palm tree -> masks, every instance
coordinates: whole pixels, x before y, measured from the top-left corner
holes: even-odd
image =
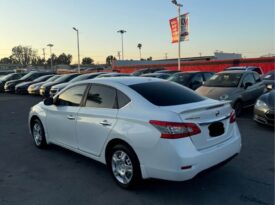
[[[141,52],[142,44],[140,42],[137,46],[139,50],[140,58],[141,61]]]

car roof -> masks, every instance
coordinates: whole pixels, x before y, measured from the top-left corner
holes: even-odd
[[[236,66],[234,67],[229,67],[224,70],[232,70],[230,69],[234,70],[232,69],[237,69],[244,70],[242,69],[246,70],[244,69],[255,68],[260,68],[256,66]]]
[[[130,85],[138,84],[142,83],[151,82],[161,82],[159,81],[165,82],[167,82],[163,80],[158,78],[139,77],[134,77],[130,76],[132,77],[118,77],[100,78],[96,78],[92,79],[84,80],[80,82],[76,82],[75,84],[84,83],[101,83],[105,84],[112,83],[117,83],[129,86]]]
[[[220,72],[217,74],[222,73],[241,73],[239,74],[248,73],[257,73],[253,71],[239,70],[226,70],[221,72]]]

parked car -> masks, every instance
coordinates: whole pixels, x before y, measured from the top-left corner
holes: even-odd
[[[148,74],[144,74],[140,76],[143,77],[150,77],[164,79],[168,79],[171,75],[170,74],[162,73],[150,73]]]
[[[41,96],[48,97],[50,94],[50,90],[52,86],[59,84],[68,82],[74,78],[80,75],[81,74],[75,73],[71,74],[65,74],[60,77],[56,80],[52,82],[50,82],[43,84],[40,88],[40,94]]]
[[[235,110],[237,117],[241,114],[243,107],[248,107],[254,105],[258,97],[264,93],[265,87],[258,73],[249,71],[236,70],[238,71],[225,71],[215,74],[214,76],[204,83],[204,85],[197,89],[196,92],[201,95],[217,100],[230,101],[232,106]]]
[[[22,77],[22,78],[15,80],[8,81],[6,82],[4,88],[6,93],[7,92],[14,92],[15,90],[15,86],[20,83],[25,82],[32,81],[37,78],[41,76],[52,74],[53,73],[48,72],[32,71],[30,72]]]
[[[55,74],[49,74],[51,75],[46,75],[36,78],[35,80],[26,82],[20,83],[19,84],[15,86],[15,93],[18,94],[28,94],[28,87],[33,84],[43,82],[52,77]]]
[[[123,73],[119,73],[113,72],[111,73],[105,73],[97,76],[96,78],[100,78],[113,77],[119,77],[132,76],[129,74]]]
[[[275,89],[275,71],[273,70],[274,71],[269,71],[268,73],[264,75],[262,79],[264,84],[265,84],[266,88],[269,90]]]
[[[69,85],[53,98],[48,98],[31,108],[29,116],[29,126],[35,145],[40,149],[50,143],[58,145],[106,164],[115,181],[123,188],[131,188],[141,178],[156,178],[177,181],[184,181],[192,178],[202,171],[223,162],[228,161],[238,154],[241,148],[241,137],[235,119],[234,111],[228,102],[223,102],[205,98],[198,95],[190,89],[171,82],[159,79],[133,77],[129,78],[97,78],[79,82]]]
[[[53,76],[47,80],[46,81],[33,84],[28,87],[28,93],[32,95],[39,95],[40,93],[40,87],[44,84],[49,82],[53,82],[58,79],[61,75],[55,75]]]
[[[26,73],[10,73],[12,74],[8,74],[6,75],[1,77],[0,82],[0,92],[3,92],[4,90],[4,86],[7,81],[16,80],[24,76]]]
[[[261,68],[260,67],[252,66],[237,66],[235,67],[230,67],[225,69],[225,71],[231,71],[235,70],[238,71],[236,70],[243,71],[252,71],[256,72],[260,75],[263,75],[263,72]]]
[[[64,88],[71,83],[72,83],[83,80],[92,79],[102,74],[105,74],[105,72],[97,72],[99,73],[94,73],[84,74],[76,77],[69,81],[70,82],[58,84],[54,86],[51,87],[50,92],[50,96],[52,97],[58,92]]]
[[[254,107],[254,120],[258,122],[258,123],[274,126],[274,122],[275,110],[274,106],[275,98],[275,90],[273,90],[260,96],[256,103]]]
[[[170,78],[167,79],[170,81],[172,81],[187,87],[192,88],[190,89],[195,90],[198,88],[203,85],[203,83],[212,77],[214,73],[212,72],[191,71],[190,71],[188,72],[182,72],[173,74]]]
[[[160,71],[156,71],[155,73],[159,73],[172,74],[181,72],[182,71],[174,70],[158,70]]]
[[[144,74],[153,73],[157,71],[164,70],[164,68],[146,68],[144,69],[139,69],[131,74],[131,75],[135,76],[139,76]]]

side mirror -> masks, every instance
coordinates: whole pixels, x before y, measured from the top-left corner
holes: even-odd
[[[250,82],[246,82],[244,86],[244,89],[246,89],[251,86],[254,85]]]
[[[45,99],[44,100],[44,105],[49,106],[54,104],[54,101],[52,97],[50,97]]]

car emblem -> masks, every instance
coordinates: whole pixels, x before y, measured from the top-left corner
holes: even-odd
[[[218,110],[215,114],[217,118],[220,114],[220,113]]]

